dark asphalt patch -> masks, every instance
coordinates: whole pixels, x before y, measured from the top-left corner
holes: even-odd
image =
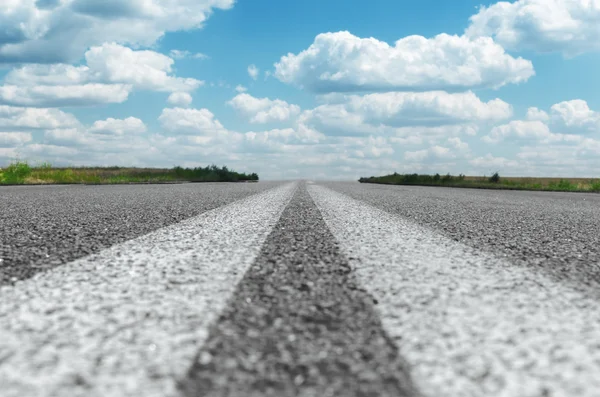
[[[239,285],[228,306],[211,328],[209,338],[199,353],[186,378],[181,381],[180,386],[185,396],[215,397],[220,396],[235,397],[270,396],[327,397],[331,396],[358,397],[413,396],[418,395],[409,376],[409,368],[384,330],[374,307],[376,303],[370,295],[359,286],[345,258],[303,185],[284,212],[279,222],[265,243],[257,259]]]
[[[279,185],[276,181],[247,184],[222,183],[166,185],[90,186],[60,186],[0,187],[0,286],[28,278],[38,273],[167,226]]]

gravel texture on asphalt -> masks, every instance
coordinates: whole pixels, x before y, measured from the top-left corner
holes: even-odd
[[[394,344],[383,330],[380,320],[374,309],[375,301],[357,282],[345,256],[339,252],[338,246],[303,184],[266,241],[258,257],[238,286],[229,304],[210,331],[210,336],[198,355],[187,377],[180,382],[185,396],[222,397],[288,397],[331,397],[336,396],[393,397],[418,395],[408,375],[409,369]]]
[[[86,186],[31,186],[0,187],[0,286],[30,277],[38,272],[46,270],[163,227],[276,186],[281,183],[269,182],[254,183],[224,183],[165,185]]]
[[[241,200],[68,263],[14,284],[0,287],[0,396],[5,397],[102,397],[106,396],[157,397],[178,396],[177,382],[191,366],[198,350],[208,335],[208,328],[224,307],[240,279],[259,253],[261,247],[293,195],[297,185],[292,183]]]
[[[418,388],[427,396],[479,397],[483,396],[554,397],[578,396],[597,397],[600,389],[600,313],[597,299],[574,289],[570,283],[564,283],[528,267],[517,265],[500,256],[480,251],[449,238],[438,232],[320,186],[310,186],[309,191],[345,255],[349,257],[358,280],[380,302],[377,306],[385,329],[398,345],[401,353],[411,365],[413,378]]]
[[[530,267],[563,282],[568,282],[576,288],[600,299],[600,194],[547,192],[506,191],[408,186],[391,186],[345,182],[323,183],[323,185],[356,199],[370,204],[392,214],[396,214],[436,230],[448,237],[480,250],[507,257],[511,262]]]

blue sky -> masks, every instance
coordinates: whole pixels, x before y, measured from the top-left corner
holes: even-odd
[[[425,172],[549,176],[598,176],[600,147],[600,75],[594,71],[600,63],[600,0],[524,0],[483,4],[479,1],[306,0],[301,2],[265,0],[43,0],[6,0],[0,6],[0,166],[18,158],[55,164],[156,166],[225,164],[237,170],[258,172],[263,179],[298,178],[350,179],[391,172]]]

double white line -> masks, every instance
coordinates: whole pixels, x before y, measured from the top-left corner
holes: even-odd
[[[176,396],[176,381],[185,374],[214,322],[295,192],[296,184],[288,184],[220,208],[40,274],[11,286],[0,288],[0,393],[3,397],[40,396]],[[413,378],[425,396],[540,396],[597,396],[600,389],[600,311],[596,300],[567,286],[490,254],[479,252],[427,229],[312,183],[308,189],[345,254],[349,257],[360,281],[376,298],[383,325],[413,368]]]
[[[208,327],[227,302],[235,287],[257,255],[263,243],[293,195],[297,184],[288,184],[228,205],[72,262],[0,290],[0,394],[4,397],[45,396],[129,396],[160,397],[177,395],[176,382],[185,373],[208,334]]]
[[[475,250],[407,220],[387,213],[328,189],[315,185],[307,187],[330,229],[351,261],[362,284],[380,302],[377,306],[385,329],[395,340],[401,353],[412,367],[413,380],[426,396],[478,397],[485,396],[543,397],[600,396],[600,305],[591,297],[529,269],[516,266],[501,258]]]

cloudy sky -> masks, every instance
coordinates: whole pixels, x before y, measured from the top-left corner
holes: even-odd
[[[1,0],[0,5],[0,166],[16,158],[33,162],[48,161],[56,165],[196,166],[214,163],[242,171],[258,172],[262,179],[299,178],[350,179],[393,172],[424,172],[545,176],[600,176],[600,0],[527,0],[481,4],[481,0],[236,0]]]

